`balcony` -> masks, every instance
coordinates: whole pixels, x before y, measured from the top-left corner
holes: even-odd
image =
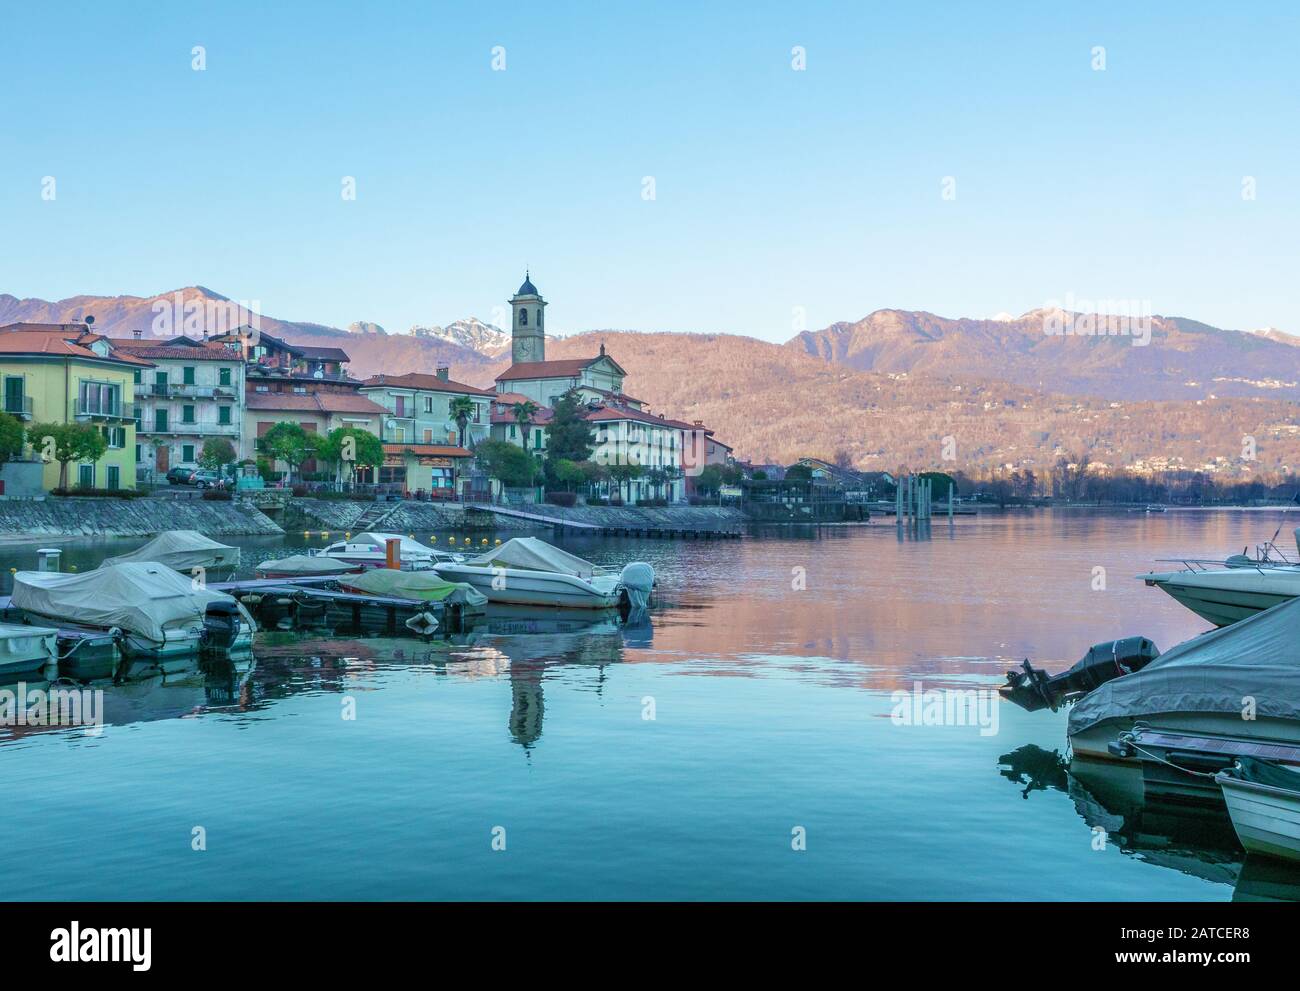
[[[23,420],[31,420],[33,416],[33,402],[30,396],[5,396],[3,412]]]
[[[148,386],[143,397],[182,399],[186,398],[234,401],[238,399],[238,390],[232,385],[205,386],[194,384],[175,383],[161,384],[155,383]]]
[[[139,433],[157,436],[192,436],[201,435],[205,436],[238,437],[240,433],[239,423],[222,424],[210,421],[185,422],[181,421],[169,421],[164,428],[158,430],[156,422],[137,422],[137,429]]]
[[[110,404],[103,404],[96,402],[89,402],[79,399],[73,402],[73,415],[75,419],[82,421],[117,421],[128,420],[133,421],[138,418],[137,409],[133,404],[116,403]]]

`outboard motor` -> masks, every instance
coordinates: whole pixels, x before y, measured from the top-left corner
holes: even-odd
[[[204,633],[203,645],[206,650],[227,651],[232,647],[240,632],[241,615],[238,603],[233,600],[228,601],[219,600],[210,602],[206,605],[203,623]]]
[[[644,562],[631,562],[622,569],[620,579],[629,608],[634,611],[644,610],[648,604],[655,582],[655,573],[652,566]]]
[[[1094,645],[1080,661],[1064,672],[1054,675],[1035,669],[1025,659],[1020,670],[1007,671],[1007,683],[998,690],[1003,697],[1029,711],[1051,708],[1054,712],[1064,702],[1072,701],[1110,680],[1140,670],[1159,656],[1159,649],[1149,640],[1142,637],[1130,637]]]

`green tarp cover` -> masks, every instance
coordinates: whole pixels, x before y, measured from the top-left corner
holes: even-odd
[[[431,571],[410,572],[384,568],[378,568],[344,580],[345,585],[376,595],[428,601],[446,601],[454,604],[479,605],[487,603],[487,597],[468,584],[449,582]]]

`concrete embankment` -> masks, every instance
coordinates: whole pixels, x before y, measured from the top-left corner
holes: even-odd
[[[744,513],[732,507],[706,506],[680,506],[658,507],[626,506],[621,507],[589,506],[562,507],[548,504],[508,507],[561,522],[582,523],[608,528],[675,529],[717,530],[743,527],[748,520]],[[497,514],[498,519],[504,518],[501,514]]]
[[[400,533],[479,530],[490,531],[536,531],[537,527],[514,520],[468,511],[463,505],[407,501],[391,503],[299,497],[289,501],[280,517],[284,530],[291,532],[309,530],[336,532],[383,531]]]
[[[425,531],[505,531],[534,532],[550,530],[550,523],[518,518],[482,505],[441,504],[405,501],[391,503],[305,498],[292,498],[279,518],[286,531],[311,530],[338,532],[373,530],[407,533]],[[735,508],[713,506],[632,507],[556,506],[544,503],[501,507],[563,523],[583,523],[606,528],[706,530],[734,529],[744,526],[747,517]]]
[[[124,499],[85,497],[50,497],[43,500],[0,500],[0,540],[10,543],[28,537],[143,536],[175,529],[195,529],[209,536],[279,534],[283,530],[266,515],[237,501],[176,500],[153,498]]]

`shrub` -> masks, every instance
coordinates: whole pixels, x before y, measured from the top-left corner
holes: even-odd
[[[573,507],[576,503],[576,493],[572,492],[557,491],[546,494],[546,502],[555,505],[563,507]]]
[[[588,497],[586,502],[588,506],[606,506],[609,504],[607,499],[603,497]]]
[[[291,487],[292,495],[296,497],[302,497],[308,495],[308,487],[303,484],[296,484]]]
[[[621,496],[612,496],[608,501],[608,506],[623,506],[624,502]]]
[[[78,488],[72,489],[56,488],[51,490],[51,495],[61,497],[96,497],[130,499],[142,497],[147,493],[139,490],[119,488],[115,489],[91,488]]]
[[[201,498],[206,501],[232,501],[232,493],[228,491],[209,488],[202,491]]]

